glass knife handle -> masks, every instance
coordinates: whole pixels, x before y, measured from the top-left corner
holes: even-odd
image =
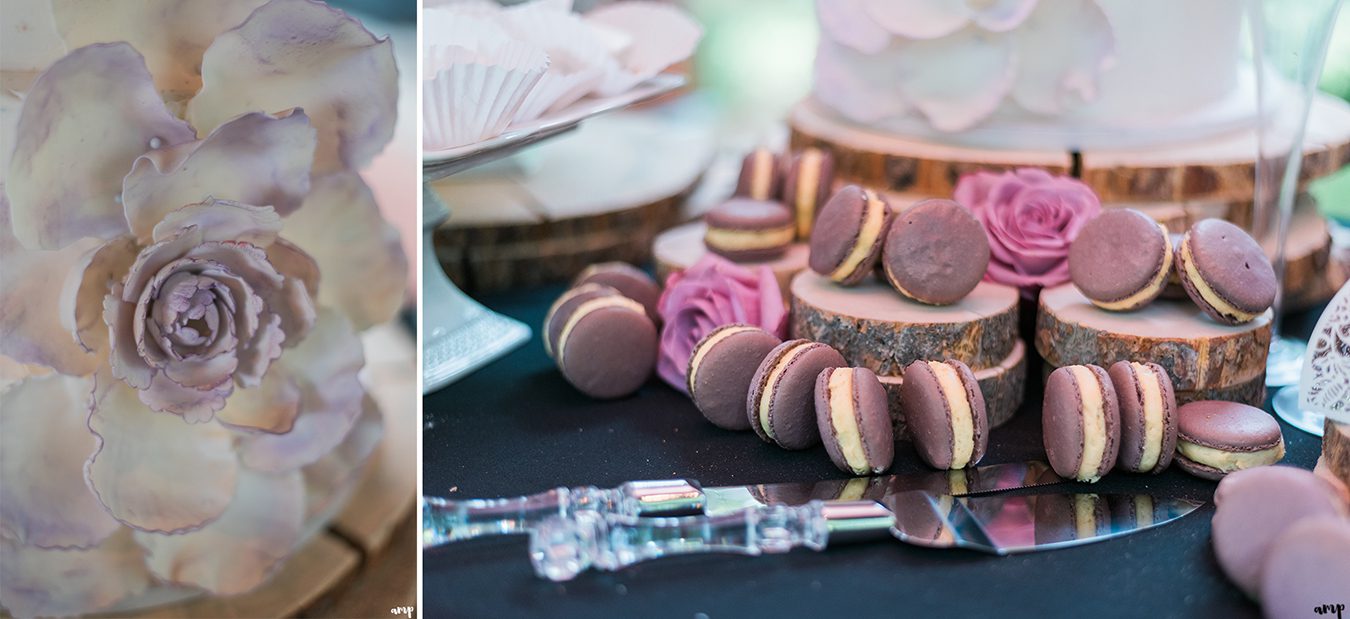
[[[819,550],[825,547],[830,533],[825,504],[819,500],[800,506],[770,505],[719,516],[696,516],[676,518],[614,518],[592,513],[578,514],[572,518],[551,517],[531,533],[530,555],[536,574],[553,581],[566,581],[589,569],[615,571],[639,562],[674,555],[713,553],[752,555],[786,552],[799,546]]]
[[[422,539],[423,547],[428,548],[451,542],[488,536],[527,533],[549,517],[573,518],[582,513],[593,513],[621,517],[699,513],[705,505],[704,495],[696,482],[681,479],[671,480],[628,482],[616,488],[603,489],[591,486],[568,488],[562,487],[531,495],[511,498],[457,500],[428,496],[422,498],[423,522]]]

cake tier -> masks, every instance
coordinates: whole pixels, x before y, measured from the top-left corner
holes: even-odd
[[[899,376],[907,364],[917,360],[960,360],[976,371],[999,366],[1010,356],[1018,342],[1018,294],[1017,289],[983,281],[959,303],[948,306],[932,306],[910,301],[888,286],[871,278],[854,287],[842,287],[811,271],[803,271],[791,283],[791,336],[829,344],[840,352],[850,365],[868,368],[880,376]]]
[[[1016,340],[1011,353],[996,366],[974,371],[986,404],[986,408],[990,429],[1008,422],[1017,411],[1023,401],[1026,376],[1026,345],[1020,340]],[[903,384],[903,376],[883,376],[878,378],[888,395],[889,407],[895,434],[898,438],[908,440],[900,389]]]
[[[1233,326],[1219,324],[1207,317],[1191,301],[1160,299],[1139,310],[1126,313],[1108,312],[1093,305],[1070,283],[1042,291],[1040,295],[1035,341],[1037,350],[1048,365],[1056,367],[1079,364],[1094,364],[1104,367],[1121,360],[1156,362],[1168,371],[1178,392],[1200,392],[1221,393],[1264,377],[1271,334],[1269,311],[1250,323]]]
[[[691,267],[709,252],[702,240],[707,227],[701,220],[669,229],[657,236],[652,246],[652,253],[656,266],[657,279],[663,283],[670,274]],[[738,263],[747,267],[767,266],[773,271],[786,301],[790,282],[794,276],[807,268],[809,257],[809,247],[802,242],[790,246],[781,258],[769,261]]]
[[[818,147],[833,152],[838,182],[856,183],[882,190],[949,197],[962,174],[979,170],[1001,171],[1021,167],[1040,167],[1057,174],[1073,174],[1089,185],[1105,203],[1171,202],[1176,203],[1199,201],[1232,203],[1253,200],[1256,150],[1256,131],[1243,131],[1157,148],[1119,149],[1089,149],[1076,153],[1055,149],[991,149],[957,146],[939,141],[897,136],[843,120],[809,99],[795,106],[789,118],[792,148]],[[1301,177],[1304,182],[1332,174],[1350,162],[1350,104],[1326,95],[1319,95],[1313,105],[1304,146]]]

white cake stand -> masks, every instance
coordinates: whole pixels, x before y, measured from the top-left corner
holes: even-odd
[[[680,88],[687,81],[682,75],[662,74],[627,92],[611,97],[582,101],[560,112],[484,141],[451,149],[423,152],[423,272],[421,286],[423,302],[423,394],[435,391],[515,349],[530,338],[531,329],[519,321],[493,312],[470,298],[451,282],[440,266],[434,250],[432,231],[450,215],[448,207],[428,191],[428,183],[514,153],[529,146],[575,129],[586,118],[646,101]]]

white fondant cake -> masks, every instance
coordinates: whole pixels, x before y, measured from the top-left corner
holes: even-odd
[[[816,0],[821,33],[816,59],[813,98],[845,119],[884,132],[976,147],[1070,149],[1131,147],[1192,140],[1252,125],[1256,116],[1255,74],[1243,51],[1246,33],[1245,3],[1232,0],[834,0]]]

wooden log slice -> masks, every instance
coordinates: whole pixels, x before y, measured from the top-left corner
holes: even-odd
[[[1350,487],[1350,425],[1327,420],[1324,427],[1324,434],[1322,448],[1322,462],[1333,475]]]
[[[1055,367],[1079,364],[1095,364],[1105,367],[1119,360],[1150,361],[1160,364],[1170,373],[1177,391],[1203,391],[1243,384],[1264,373],[1270,340],[1270,311],[1248,324],[1234,326],[1222,325],[1204,316],[1200,309],[1188,300],[1160,299],[1137,311],[1125,313],[1109,312],[1092,305],[1071,283],[1045,290],[1040,295],[1035,341],[1036,348],[1046,362]]]
[[[1023,402],[1026,378],[1026,345],[1019,339],[1015,344],[1011,354],[996,366],[974,372],[985,400],[990,429],[1003,424],[1012,418]],[[884,376],[879,379],[887,393],[893,426],[897,439],[909,440],[904,417],[904,409],[900,394],[904,376]]]
[[[888,134],[843,120],[810,98],[794,107],[789,117],[790,143],[794,150],[811,146],[831,151],[836,161],[836,176],[879,189],[914,192],[949,198],[960,175],[977,170],[1000,171],[1020,167],[1040,167],[1056,174],[1075,173],[1096,192],[1104,203],[1125,202],[1250,201],[1253,197],[1254,163],[1257,151],[1255,131],[1235,132],[1188,143],[1145,149],[1082,152],[1075,167],[1072,153],[1055,151],[1017,151],[974,148]],[[1310,117],[1301,172],[1302,183],[1334,173],[1350,161],[1350,105],[1328,95],[1319,95]]]
[[[871,278],[854,287],[842,287],[811,271],[802,271],[791,283],[791,336],[826,343],[837,349],[851,365],[870,369],[880,376],[899,376],[907,364],[918,359],[958,359],[976,370],[1000,366],[1011,354],[1018,341],[1018,291],[1014,288],[982,281],[965,299],[951,306],[930,306],[907,300],[887,285]]]
[[[1232,385],[1217,386],[1200,390],[1174,390],[1175,396],[1179,405],[1202,400],[1218,400],[1239,402],[1259,407],[1265,402],[1265,376],[1264,372],[1255,377]],[[1057,368],[1047,363],[1041,365],[1041,373],[1043,382]]]
[[[670,274],[689,268],[708,253],[703,238],[706,227],[702,220],[669,229],[657,236],[652,245],[651,251],[656,267],[658,282],[665,282]],[[788,297],[789,285],[796,274],[807,269],[810,248],[804,243],[798,243],[789,247],[783,256],[772,261],[739,263],[748,267],[768,266],[774,273],[786,301]]]
[[[1292,213],[1285,247],[1286,264],[1283,284],[1286,306],[1291,309],[1304,307],[1329,299],[1340,286],[1332,286],[1328,274],[1330,263],[1332,241],[1326,220],[1313,208],[1301,208]],[[1273,258],[1276,252],[1276,240],[1273,233],[1261,243],[1267,255]]]

